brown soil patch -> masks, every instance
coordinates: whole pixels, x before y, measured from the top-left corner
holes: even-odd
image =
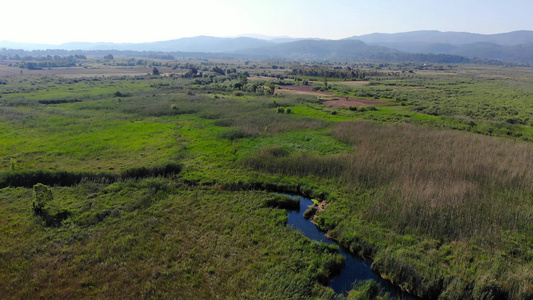
[[[337,100],[325,101],[323,104],[327,106],[340,107],[361,106],[366,106],[379,105],[390,104],[389,102],[372,100],[353,98],[344,98],[341,100]]]
[[[276,80],[278,79],[274,77],[262,76],[252,76],[247,78],[249,79],[248,80]],[[285,78],[284,81],[294,81],[294,79],[290,78]]]
[[[434,75],[457,75],[457,73],[449,72],[441,71],[443,72],[435,71],[416,71],[417,74]]]
[[[327,202],[325,201],[321,201],[317,206],[317,210],[318,212],[322,211],[326,208]]]
[[[333,84],[333,85],[337,84],[353,86],[366,86],[370,84],[370,82],[368,81],[333,81],[329,84]]]

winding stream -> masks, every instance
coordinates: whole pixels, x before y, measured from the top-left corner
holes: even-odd
[[[339,274],[333,278],[329,285],[337,294],[347,294],[353,287],[354,283],[359,281],[372,280],[376,281],[380,287],[380,291],[389,293],[391,299],[405,299],[414,300],[418,298],[407,293],[402,292],[400,288],[383,279],[378,275],[373,272],[370,268],[371,263],[360,258],[352,255],[340,247],[339,253],[345,258],[345,266]],[[286,195],[295,198],[300,198],[300,208],[297,210],[288,210],[288,225],[299,230],[307,237],[312,240],[319,241],[328,244],[339,245],[336,241],[328,239],[323,232],[319,231],[316,225],[304,218],[303,214],[308,207],[314,203],[311,200],[302,196]]]

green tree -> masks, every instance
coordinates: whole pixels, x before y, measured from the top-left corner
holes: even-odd
[[[240,82],[242,86],[244,86],[248,83],[248,79],[247,79],[246,75],[242,74],[239,77],[239,82]]]
[[[276,86],[274,83],[270,83],[269,86],[269,88],[267,92],[270,95],[274,95]]]

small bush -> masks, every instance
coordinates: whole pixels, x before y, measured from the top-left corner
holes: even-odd
[[[267,147],[261,150],[262,154],[264,155],[276,157],[285,157],[289,155],[290,153],[291,152],[287,149],[279,146],[270,146],[272,147]]]
[[[162,166],[158,166],[150,168],[144,167],[137,167],[125,170],[126,171],[121,172],[120,177],[123,179],[137,179],[150,177],[167,176],[174,175],[180,173],[182,169],[181,165],[173,163],[170,163]]]
[[[231,141],[239,139],[251,137],[252,135],[239,129],[231,129],[221,133],[220,137]]]
[[[33,186],[34,192],[34,200],[32,204],[32,208],[35,215],[39,217],[45,222],[45,226],[50,227],[56,227],[60,226],[62,221],[68,218],[71,214],[70,212],[65,210],[55,211],[50,205],[53,199],[52,192],[48,186],[40,183]]]
[[[308,219],[315,215],[315,214],[317,210],[318,209],[314,206],[312,206],[308,208],[304,213],[304,218]]]
[[[216,126],[223,127],[229,127],[234,125],[235,124],[235,120],[233,119],[219,119],[221,120],[217,120],[212,123]]]
[[[300,199],[287,196],[277,195],[275,195],[271,198],[266,200],[265,205],[268,207],[273,207],[283,209],[295,210],[299,208],[300,203]]]

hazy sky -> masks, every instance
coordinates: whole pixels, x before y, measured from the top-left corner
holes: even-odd
[[[336,39],[377,32],[392,33],[419,30],[461,31],[480,33],[499,33],[517,30],[533,30],[533,0],[326,0],[186,0],[153,0],[149,1],[123,0],[94,0],[88,1],[64,0],[5,0],[0,6],[0,41],[10,41],[55,44],[74,41],[93,42],[146,42],[167,40],[200,35],[219,36],[230,36],[253,33],[276,36],[313,37]]]

